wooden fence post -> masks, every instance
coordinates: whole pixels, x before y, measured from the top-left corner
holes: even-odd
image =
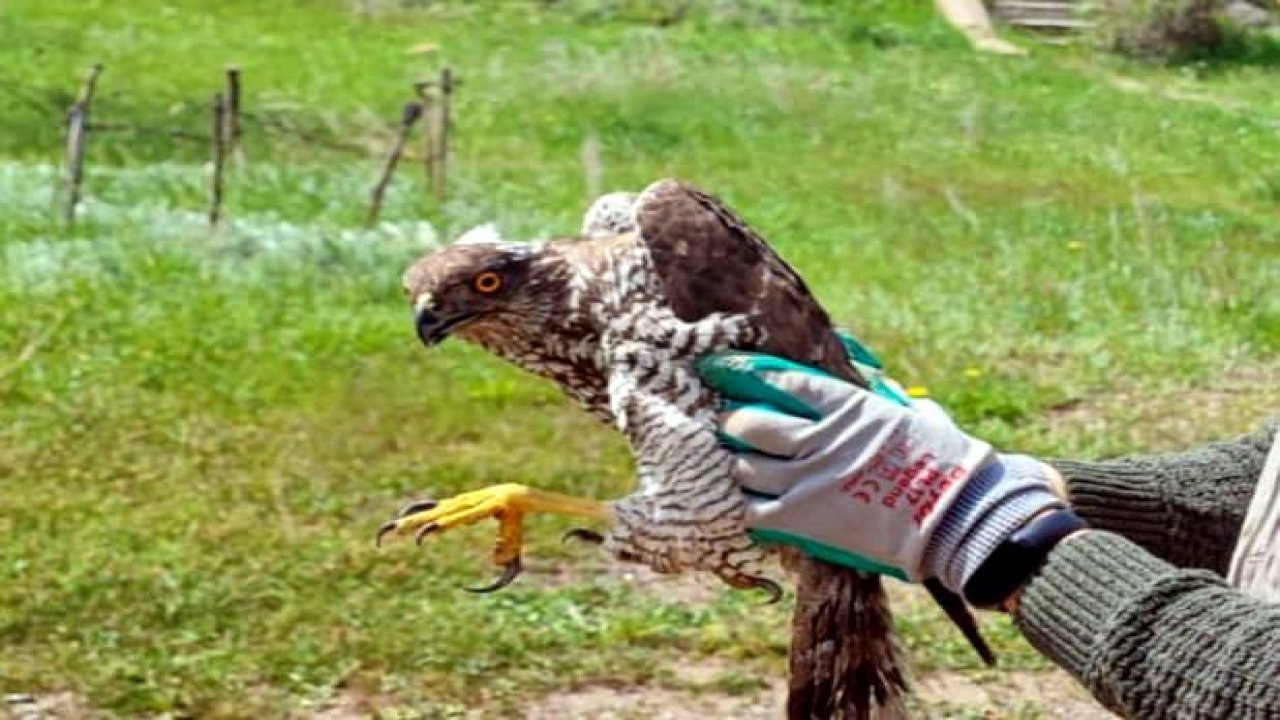
[[[235,65],[226,67],[226,89],[228,130],[226,140],[228,153],[237,153],[239,158],[244,158],[240,152],[239,143],[242,132],[241,117],[241,69]]]
[[[437,177],[434,183],[436,194],[437,203],[442,205],[447,198],[447,183],[449,144],[452,123],[451,116],[451,96],[457,85],[450,67],[445,67],[440,71],[438,122],[436,142],[436,164]]]
[[[74,224],[76,208],[81,196],[81,185],[83,178],[84,155],[89,123],[89,113],[98,78],[104,67],[98,62],[89,68],[82,82],[76,99],[68,111],[66,121],[67,181],[68,185],[64,215],[65,224],[69,229]]]
[[[224,172],[229,132],[228,111],[227,103],[223,93],[216,93],[213,97],[212,106],[211,147],[212,173],[209,204],[209,221],[211,227],[217,227],[221,218],[221,207],[223,199]]]
[[[371,192],[369,209],[366,219],[366,225],[373,226],[377,221],[380,213],[384,195],[398,164],[409,133],[414,123],[421,117],[423,108],[420,102],[411,102],[404,106],[397,134],[386,160],[382,174]]]
[[[420,80],[414,83],[414,90],[422,106],[422,111],[424,119],[423,168],[426,188],[429,195],[434,197],[435,191],[436,167],[436,122],[433,111],[432,90],[434,83],[429,80]]]

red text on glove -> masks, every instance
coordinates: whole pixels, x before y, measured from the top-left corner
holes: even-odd
[[[888,508],[898,508],[903,502],[912,509],[912,520],[919,526],[928,516],[946,490],[965,475],[964,467],[939,461],[933,453],[927,452],[915,454],[900,433],[896,433],[867,463],[842,480],[840,486],[841,492],[853,501],[868,504],[878,502]]]

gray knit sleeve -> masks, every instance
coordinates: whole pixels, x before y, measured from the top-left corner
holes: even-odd
[[[1112,531],[1122,535],[1175,566],[1205,568],[1225,573],[1251,498],[1278,427],[1274,423],[1246,436],[1181,453],[1127,457],[1102,461],[1055,460],[1050,463],[1064,475],[1073,506],[1094,528]]]
[[[1280,719],[1280,605],[1250,598],[1226,586],[1221,578],[1204,570],[1181,570],[1158,559],[1123,537],[1103,531],[1090,531],[1065,539],[1050,555],[1044,567],[1024,588],[1013,620],[1032,644],[1089,688],[1098,701],[1124,717],[1143,718]]]

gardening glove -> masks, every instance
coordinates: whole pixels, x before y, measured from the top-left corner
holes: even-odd
[[[885,371],[883,364],[875,354],[850,333],[837,329],[836,334],[845,349],[848,362],[866,381],[870,391],[897,404],[910,407],[916,411],[926,413],[941,421],[954,425],[949,416],[941,406],[927,397],[927,391],[921,387],[905,389]]]
[[[957,593],[999,543],[1043,511],[1066,506],[1050,487],[1051,469],[1031,457],[996,453],[989,444],[961,432],[939,408],[920,412],[813,368],[768,355],[730,351],[699,360],[698,369],[704,380],[727,401],[719,417],[721,437],[737,454],[736,477],[749,497],[748,528],[756,541],[783,543],[830,562],[915,582],[935,577]]]

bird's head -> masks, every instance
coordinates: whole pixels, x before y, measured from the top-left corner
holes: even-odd
[[[465,234],[452,244],[424,255],[403,274],[403,288],[413,308],[418,338],[429,347],[452,335],[483,342],[487,333],[528,330],[547,314],[553,312],[555,301],[562,298],[556,289],[564,289],[562,276],[545,257],[545,245],[504,241],[491,226],[483,226]]]

